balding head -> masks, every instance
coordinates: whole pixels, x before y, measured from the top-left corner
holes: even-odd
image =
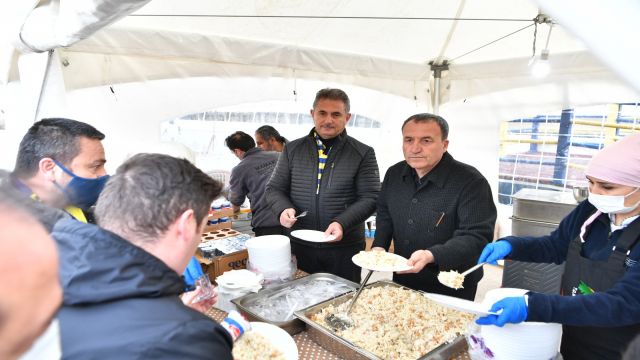
[[[55,244],[43,227],[24,210],[9,202],[6,197],[0,196],[0,266],[0,283],[5,290],[0,298],[0,355],[0,359],[15,359],[28,349],[36,338],[46,329],[61,303],[62,293],[58,275],[58,259]]]

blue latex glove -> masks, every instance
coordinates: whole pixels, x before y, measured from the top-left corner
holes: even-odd
[[[203,275],[202,267],[196,258],[192,256],[192,258],[187,266],[183,275],[186,283],[190,286],[193,286],[196,280]]]
[[[511,244],[507,241],[502,240],[502,241],[493,242],[485,246],[479,258],[478,263],[486,262],[490,264],[497,265],[497,260],[502,259],[511,253],[512,249]]]
[[[528,315],[526,302],[523,296],[518,297],[511,297],[505,298],[493,304],[490,311],[493,312],[503,311],[498,315],[487,315],[476,320],[476,323],[480,325],[495,325],[501,327],[508,323],[519,323],[525,321]]]

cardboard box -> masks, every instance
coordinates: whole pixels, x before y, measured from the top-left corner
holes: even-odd
[[[217,277],[225,272],[230,270],[245,269],[247,264],[248,256],[248,250],[243,250],[237,252],[221,256],[214,257],[213,259],[209,259],[201,257],[200,254],[196,254],[196,257],[201,264],[204,272],[208,274],[211,281],[215,281]]]
[[[245,269],[248,256],[247,250],[243,250],[232,253],[211,258],[203,258],[198,249],[198,251],[195,256],[202,266],[204,272],[208,274],[211,281],[214,281],[216,277],[222,274],[226,271],[240,269]],[[231,222],[214,225],[215,230],[207,230],[207,226],[202,236],[202,241],[218,240],[243,234],[235,230],[231,229]],[[219,225],[224,226],[222,229]]]
[[[219,218],[224,217],[233,217],[234,213],[232,208],[226,208],[216,211],[210,210],[209,213],[209,219]]]
[[[205,225],[204,229],[203,230],[203,236],[207,233],[221,230],[230,229],[231,229],[232,225],[231,221],[228,222],[215,224],[216,225],[208,225],[210,224]]]
[[[214,240],[224,239],[225,238],[235,236],[242,234],[242,233],[230,228],[225,228],[221,229],[208,231],[203,232],[201,239],[202,242]]]

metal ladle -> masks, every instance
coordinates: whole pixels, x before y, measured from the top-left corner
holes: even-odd
[[[349,317],[349,313],[350,313],[356,301],[366,284],[373,272],[373,270],[368,270],[368,273],[365,278],[355,295],[352,299],[350,304],[346,311],[346,312],[338,314],[330,314],[325,317],[325,321],[328,325],[332,327],[334,331],[340,330],[344,330],[354,325],[354,321]]]

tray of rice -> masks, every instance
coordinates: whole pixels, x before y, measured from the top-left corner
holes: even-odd
[[[431,359],[451,359],[467,351],[467,344],[463,335],[475,316],[470,314],[442,306],[428,299],[423,292],[409,289],[390,281],[378,281],[365,287],[349,315],[354,324],[344,329],[335,329],[325,320],[330,314],[343,316],[354,293],[349,293],[295,312],[296,317],[305,323],[310,337],[324,347],[339,356],[350,359],[391,359],[402,360]]]

